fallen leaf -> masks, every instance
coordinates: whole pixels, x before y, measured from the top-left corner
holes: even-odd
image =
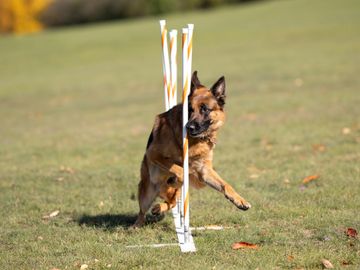
[[[80,266],[80,270],[87,269],[88,267],[88,265],[87,264],[83,264]]]
[[[326,269],[330,269],[334,268],[334,267],[330,261],[325,259],[321,259],[323,260],[321,261],[323,265]]]
[[[342,134],[347,135],[351,133],[351,129],[347,127],[344,127],[342,130]]]
[[[259,174],[263,172],[264,171],[258,168],[254,165],[249,165],[251,166],[247,167],[248,172],[251,174]]]
[[[324,152],[326,150],[326,146],[323,144],[316,144],[312,145],[313,150],[316,152]]]
[[[290,184],[290,180],[288,179],[284,179],[284,183],[286,184]]]
[[[305,178],[304,178],[302,182],[304,183],[302,184],[306,184],[319,178],[321,176],[317,175],[312,175],[310,176],[309,176]]]
[[[290,255],[288,255],[287,258],[288,261],[293,261],[294,260],[294,256]]]
[[[293,151],[297,152],[301,150],[302,150],[302,146],[300,145],[293,145],[292,148]]]
[[[51,212],[49,215],[50,218],[55,217],[61,212],[58,210],[54,210],[56,211]]]
[[[62,165],[61,167],[60,165],[59,171],[61,172],[70,173],[68,174],[73,174],[75,173],[74,169],[70,167],[66,167]]]
[[[294,85],[298,87],[301,87],[303,84],[303,80],[300,78],[296,78],[294,81]]]
[[[52,212],[48,215],[43,216],[43,219],[48,219],[56,217],[60,212],[59,210],[56,210]]]
[[[50,270],[61,270],[58,268],[53,268]]]
[[[254,121],[258,119],[256,118],[258,118],[256,113],[247,113],[249,114],[245,114],[243,117],[244,119],[250,121]]]
[[[111,268],[113,266],[111,264],[107,264],[107,268]]]
[[[269,151],[273,148],[273,144],[266,138],[262,138],[260,142],[260,144],[265,150]]]
[[[351,264],[350,262],[346,261],[342,261],[341,264],[345,266],[347,266]]]
[[[232,249],[236,250],[239,249],[245,248],[246,249],[257,249],[259,248],[258,245],[250,243],[244,242],[236,242],[232,244]]]
[[[250,178],[254,179],[259,178],[259,175],[257,174],[252,174],[251,173]]]
[[[304,237],[309,238],[311,238],[314,234],[315,233],[311,230],[303,230],[303,233]]]
[[[358,233],[357,233],[356,229],[351,228],[347,228],[346,234],[349,238],[350,237],[356,238]]]

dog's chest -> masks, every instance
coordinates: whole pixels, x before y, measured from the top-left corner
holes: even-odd
[[[213,144],[208,142],[201,142],[191,145],[190,143],[189,154],[189,159],[190,163],[197,162],[203,162],[203,161],[208,159],[212,159],[212,154]]]

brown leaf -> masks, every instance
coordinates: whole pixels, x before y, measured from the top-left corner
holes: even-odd
[[[75,170],[74,169],[70,167],[66,167],[62,165],[61,167],[60,165],[59,171],[65,173],[74,174],[75,172]]]
[[[326,150],[326,146],[323,144],[313,144],[312,147],[315,152],[324,152]]]
[[[294,256],[290,255],[289,256],[288,254],[287,259],[289,262],[294,260]]]
[[[357,233],[356,229],[351,228],[347,228],[346,234],[349,238],[350,237],[356,238],[358,233]]]
[[[83,270],[88,268],[88,265],[87,264],[83,264],[80,266],[80,270]]]
[[[257,249],[259,248],[258,245],[250,243],[244,242],[236,242],[232,244],[232,249],[236,250],[239,249],[245,248],[246,249]]]
[[[306,184],[319,178],[321,176],[319,175],[311,175],[309,176],[304,178],[303,180],[303,184]]]
[[[323,265],[326,269],[330,269],[334,268],[334,267],[330,261],[325,259],[322,259],[322,263]]]

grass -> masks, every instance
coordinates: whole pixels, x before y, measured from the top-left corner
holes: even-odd
[[[360,267],[359,239],[350,239],[343,233],[348,226],[360,230],[360,92],[360,21],[358,0],[295,1],[268,1],[250,5],[235,6],[202,12],[171,15],[167,17],[169,25],[179,28],[189,22],[195,23],[194,57],[193,64],[203,82],[208,86],[224,73],[227,80],[227,122],[220,134],[214,162],[218,172],[254,206],[248,212],[241,212],[210,188],[191,192],[191,222],[193,226],[220,225],[232,227],[221,232],[211,231],[195,232],[194,236],[198,252],[194,254],[180,254],[178,247],[158,249],[126,249],[126,245],[176,242],[171,214],[166,215],[164,219],[136,231],[128,230],[138,210],[134,196],[139,178],[139,166],[155,114],[163,110],[161,79],[161,54],[158,20],[154,18],[60,29],[29,36],[1,37],[0,42],[0,216],[0,269],[79,269],[81,264],[88,264],[90,269],[150,269],[299,269],[322,269],[321,258],[329,259],[336,268],[356,269]],[[236,241],[245,241],[258,244],[259,250],[231,250],[231,244]],[[302,178],[318,173],[321,177],[302,188]],[[59,216],[49,219],[41,218],[55,210],[60,210]]]

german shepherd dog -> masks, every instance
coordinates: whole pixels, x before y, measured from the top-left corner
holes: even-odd
[[[143,225],[145,221],[145,215],[151,206],[156,197],[162,198],[165,202],[155,204],[151,211],[153,215],[159,215],[173,208],[176,204],[176,200],[180,195],[180,191],[183,181],[182,112],[182,105],[179,104],[168,111],[156,116],[154,125],[148,140],[146,151],[141,166],[141,178],[138,188],[138,197],[140,210],[134,226],[138,227]],[[250,209],[251,205],[243,198],[226,182],[221,178],[213,168],[212,162],[213,158],[213,150],[216,144],[217,133],[225,120],[224,106],[225,102],[225,78],[222,77],[209,89],[201,84],[195,71],[192,76],[189,98],[189,118],[186,127],[189,140],[189,172],[190,184],[197,189],[207,185],[220,192],[239,209],[244,210]]]

